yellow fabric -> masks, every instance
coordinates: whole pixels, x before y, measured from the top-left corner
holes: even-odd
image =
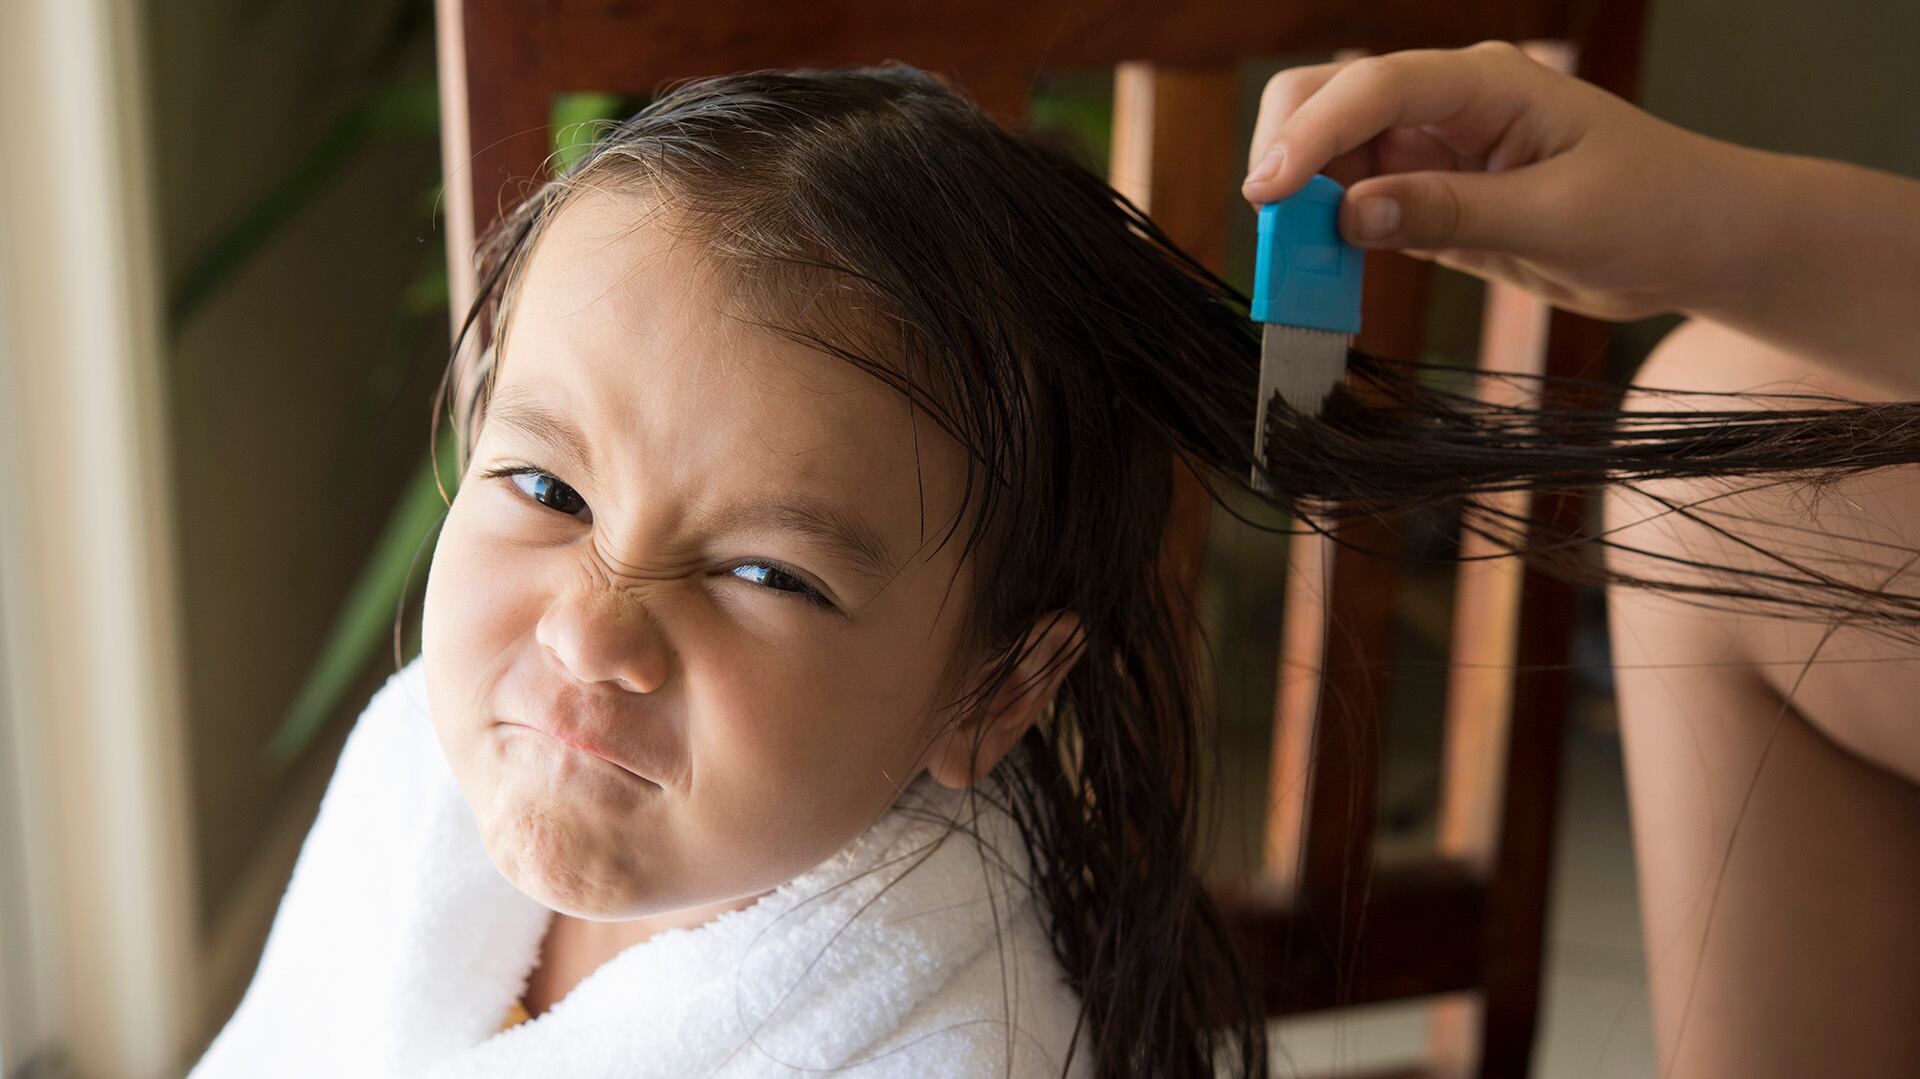
[[[531,1017],[521,1001],[516,999],[512,1004],[509,1011],[502,1024],[500,1030],[504,1031],[526,1021]]]

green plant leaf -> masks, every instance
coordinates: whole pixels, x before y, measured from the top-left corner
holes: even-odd
[[[168,330],[175,335],[316,200],[375,135],[390,132],[437,133],[437,91],[432,81],[414,80],[369,87],[318,137],[302,159],[267,187],[248,209],[208,246],[184,274],[168,300]]]
[[[374,130],[383,133],[423,135],[437,141],[440,136],[437,82],[431,79],[410,79],[397,81],[385,87],[365,103],[369,123]]]
[[[441,479],[450,498],[458,477],[449,475],[453,445],[451,426],[443,428],[441,444],[434,456],[422,462],[401,495],[369,557],[346,596],[315,663],[264,751],[265,763],[275,772],[284,771],[305,752],[356,682],[379,647],[392,640],[395,613],[410,591],[418,561],[425,555],[447,508],[433,472],[436,459],[443,464]]]
[[[401,294],[400,309],[403,314],[410,316],[442,315],[450,302],[450,285],[446,269],[443,262],[410,281]]]
[[[1106,173],[1112,139],[1112,108],[1111,75],[1103,72],[1098,80],[1057,75],[1044,81],[1034,88],[1028,104],[1028,121],[1033,127],[1063,131],[1076,141],[1084,155],[1083,164],[1102,175]]]
[[[619,95],[591,92],[556,95],[550,110],[550,126],[556,175],[568,171],[581,159],[601,133],[604,121],[621,119],[627,99]]]

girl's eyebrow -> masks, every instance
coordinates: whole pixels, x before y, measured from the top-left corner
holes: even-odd
[[[801,534],[835,551],[852,569],[874,578],[890,577],[896,567],[890,548],[875,529],[861,517],[836,505],[802,497],[737,505],[718,514],[710,524],[718,531],[785,531]],[[591,451],[578,429],[527,396],[515,385],[498,388],[487,409],[486,420],[514,428],[580,465],[590,483],[594,479]]]
[[[497,389],[486,410],[486,420],[509,426],[546,445],[555,452],[567,457],[580,466],[589,482],[594,479],[593,459],[589,446],[576,427],[527,397],[517,387],[511,385]]]
[[[709,524],[718,531],[787,531],[804,535],[833,550],[853,569],[873,578],[889,577],[895,570],[895,562],[885,541],[864,519],[835,505],[802,497],[775,501],[758,501],[737,505],[716,515]]]

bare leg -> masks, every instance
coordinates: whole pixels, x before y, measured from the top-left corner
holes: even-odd
[[[1901,1076],[1920,1074],[1920,650],[1862,628],[1698,609],[1642,590],[1615,588],[1610,606],[1661,1075],[1678,1077]],[[1729,565],[1768,569],[1769,551],[1811,561],[1872,586],[1913,590],[1920,574],[1882,541],[1920,549],[1920,470],[1907,468],[1858,477],[1813,495],[1803,486],[1756,491],[1711,504],[1753,521],[1721,520],[1761,545],[1757,552],[1660,511],[1654,502],[1623,491],[1608,495],[1607,522],[1625,544]],[[1820,374],[1797,359],[1719,327],[1691,322],[1665,340],[1636,380],[1639,385],[1686,389],[1832,392],[1872,400],[1875,390]],[[1652,493],[1685,501],[1725,494],[1726,484],[1657,484]],[[1675,573],[1623,556],[1619,568],[1650,575]],[[1674,402],[1635,397],[1629,407],[1677,408]]]

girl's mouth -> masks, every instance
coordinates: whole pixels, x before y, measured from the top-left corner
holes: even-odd
[[[501,721],[504,725],[524,729],[606,761],[635,778],[656,788],[661,786],[658,782],[643,774],[610,749],[605,748],[595,740],[585,737],[578,733],[567,733],[556,725],[553,729],[509,721]]]

